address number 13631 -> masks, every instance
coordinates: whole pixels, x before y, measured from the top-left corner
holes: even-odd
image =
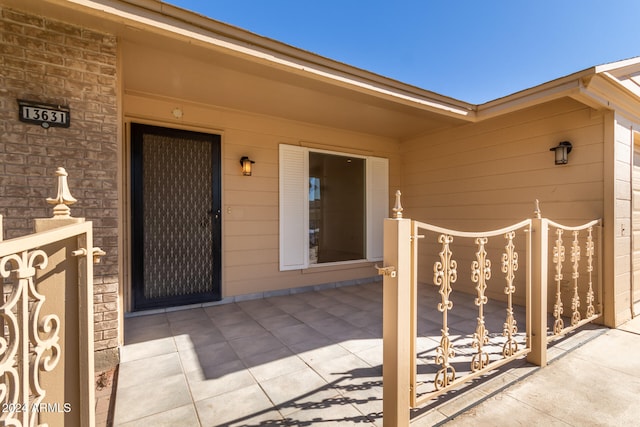
[[[69,108],[51,104],[34,103],[29,101],[18,100],[19,108],[19,119],[24,122],[38,124],[45,128],[53,126],[62,127],[70,127],[70,113]]]

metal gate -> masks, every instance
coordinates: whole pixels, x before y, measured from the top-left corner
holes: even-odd
[[[29,426],[47,424],[51,426],[66,425],[94,426],[93,256],[105,254],[93,246],[92,223],[69,217],[67,205],[66,172],[60,168],[58,197],[48,201],[59,204],[54,209],[54,218],[36,220],[36,233],[22,237],[0,242],[0,274],[3,279],[3,298],[0,302],[0,425]]]
[[[566,226],[542,217],[536,202],[536,216],[499,230],[483,232],[461,232],[403,218],[398,191],[394,218],[385,220],[384,267],[378,269],[384,276],[383,293],[383,409],[385,425],[407,426],[409,422],[409,410],[499,368],[514,359],[527,355],[529,362],[542,366],[547,365],[547,344],[602,315],[602,255],[601,220],[594,220],[578,226]],[[427,313],[417,311],[420,286],[436,286],[439,298],[432,301]],[[435,326],[427,333],[423,323],[430,323]],[[489,321],[489,311],[496,320]]]

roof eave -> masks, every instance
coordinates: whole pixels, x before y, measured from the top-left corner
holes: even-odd
[[[582,92],[582,96],[586,97],[600,105],[602,109],[613,110],[622,115],[635,122],[640,122],[640,95],[634,92],[621,83],[616,77],[609,72],[600,72],[588,81]]]
[[[345,88],[415,108],[430,111],[463,120],[473,121],[475,117],[475,105],[431,92],[330,59],[245,30],[157,0],[45,0],[51,3],[83,10],[87,13],[99,15],[118,22],[123,22],[129,27],[163,34],[175,38],[199,44],[250,60],[255,61],[313,79],[324,81]]]
[[[596,68],[590,68],[513,94],[505,97],[482,104],[477,107],[477,120],[481,121],[550,101],[568,96],[572,97],[580,93],[583,88],[583,83],[584,79],[594,75]]]
[[[624,60],[592,67],[554,80],[478,106],[476,120],[480,121],[564,97],[570,97],[594,109],[620,109],[632,114],[640,105],[640,99],[637,94],[627,89],[616,77],[631,71],[640,72],[640,57]],[[603,85],[597,75],[607,81],[609,85]],[[615,102],[609,98],[616,98]]]
[[[596,75],[610,75],[609,86],[627,96],[635,96],[615,79],[622,72],[640,67],[640,57],[594,67],[479,105],[467,103],[366,71],[283,43],[157,0],[38,0],[109,20],[123,27],[143,30],[202,46],[302,76],[395,103],[467,122],[477,122],[564,97],[571,97],[593,108],[612,108],[607,93],[601,93],[605,89],[590,85]],[[620,100],[616,105],[625,105],[630,112],[634,109]]]

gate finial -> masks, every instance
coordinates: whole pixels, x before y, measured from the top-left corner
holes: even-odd
[[[539,204],[539,200],[537,198],[535,201],[535,209],[534,213],[536,218],[539,219],[541,219],[541,212]]]
[[[393,218],[398,219],[403,217],[403,208],[401,204],[401,194],[400,190],[397,190],[395,194],[395,205],[393,209]]]
[[[49,204],[56,205],[53,209],[54,218],[71,218],[69,205],[78,201],[71,195],[67,181],[68,174],[63,167],[59,167],[54,174],[58,177],[57,194],[55,198],[47,198],[46,200]]]

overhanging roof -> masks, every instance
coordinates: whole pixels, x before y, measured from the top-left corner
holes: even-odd
[[[218,105],[222,107],[282,117],[322,125],[402,139],[465,123],[483,120],[562,97],[570,96],[594,108],[613,108],[609,96],[614,92],[618,100],[613,105],[631,112],[640,102],[637,77],[639,59],[594,67],[506,97],[480,105],[471,104],[425,90],[326,58],[156,0],[0,0],[1,4],[71,23],[85,26],[117,35],[122,43],[124,86],[126,90],[152,93],[173,98]],[[208,72],[212,77],[206,87],[192,83],[202,80],[191,77]]]
[[[631,59],[595,66],[516,93],[478,106],[476,120],[483,120],[562,97],[570,97],[587,105],[597,110],[602,109],[616,110],[633,118],[640,119],[640,56]]]

